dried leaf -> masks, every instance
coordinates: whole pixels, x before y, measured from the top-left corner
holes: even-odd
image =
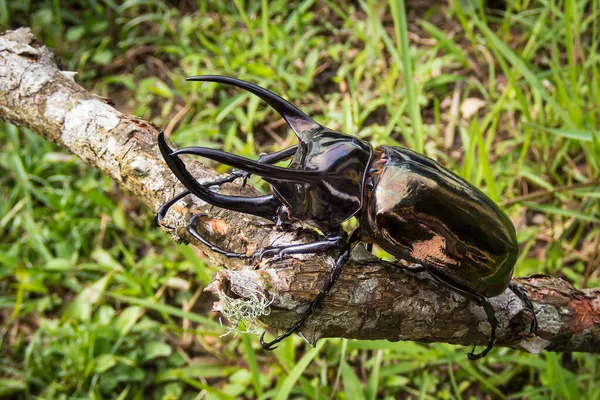
[[[474,115],[482,108],[486,105],[485,101],[478,98],[468,98],[463,101],[460,109],[462,117],[466,120],[470,118]]]

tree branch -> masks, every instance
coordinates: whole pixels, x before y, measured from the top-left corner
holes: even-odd
[[[31,129],[80,157],[83,161],[100,169],[154,210],[162,203],[183,189],[167,168],[158,151],[156,141],[158,130],[152,123],[118,112],[103,99],[88,92],[59,71],[49,50],[37,43],[28,28],[0,34],[0,118]],[[356,251],[354,260],[347,266],[324,304],[307,322],[301,333],[313,344],[319,337],[341,337],[367,339],[409,340],[463,344],[486,344],[490,329],[482,308],[452,292],[420,270],[378,260]],[[510,290],[490,300],[496,311],[500,322],[497,344],[536,352],[542,350],[600,352],[600,289],[578,291],[563,280],[544,276],[514,279],[528,294],[534,304],[539,324],[538,336],[532,339],[525,338],[531,317],[521,302]],[[284,328],[296,321],[327,278],[333,262],[330,256],[299,256],[276,262],[265,261],[256,269],[239,260],[224,259],[203,248],[212,261],[228,267],[218,273],[208,290],[225,292],[230,296],[251,299],[257,290],[273,300],[273,312],[262,319],[270,325]],[[185,229],[190,212],[206,213],[199,227],[214,242],[235,250],[250,252],[267,245],[305,242],[315,238],[317,233],[298,227],[292,232],[278,232],[259,218],[215,208],[198,200],[187,199],[172,209],[166,222],[175,229],[168,231],[174,240],[195,243]],[[189,161],[190,171],[201,181],[213,179],[219,175],[197,162]],[[221,189],[228,193],[239,195],[256,194],[252,189],[230,184]]]

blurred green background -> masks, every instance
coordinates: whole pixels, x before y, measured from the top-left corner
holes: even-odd
[[[38,39],[56,51],[65,70],[78,71],[77,81],[94,93],[113,99],[118,109],[150,120],[172,133],[177,145],[207,145],[250,157],[293,144],[295,139],[273,111],[245,92],[212,84],[185,83],[184,76],[209,73],[231,75],[261,84],[284,96],[324,125],[371,140],[372,144],[402,145],[423,152],[464,176],[503,206],[517,227],[522,252],[514,275],[544,273],[565,278],[579,288],[600,286],[600,194],[598,183],[600,156],[600,81],[598,60],[600,1],[488,1],[353,1],[206,1],[0,0],[0,30],[30,25]],[[11,398],[178,399],[288,398],[307,399],[468,399],[473,398],[600,399],[600,356],[587,354],[530,354],[497,347],[483,361],[468,362],[465,347],[407,342],[324,340],[313,350],[297,337],[286,340],[274,353],[261,351],[256,337],[224,335],[218,316],[209,310],[214,299],[202,292],[219,266],[206,264],[199,250],[175,244],[153,224],[151,212],[98,172],[29,131],[0,122],[0,395]]]

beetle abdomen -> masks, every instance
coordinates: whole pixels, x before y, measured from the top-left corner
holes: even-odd
[[[375,242],[392,255],[423,265],[437,273],[448,277],[452,282],[469,288],[487,297],[495,296],[503,292],[508,285],[518,254],[518,249],[514,227],[509,219],[492,200],[472,185],[427,157],[403,148],[391,147],[380,147],[380,159],[372,164],[379,170],[372,175],[374,186],[363,216],[363,228]]]

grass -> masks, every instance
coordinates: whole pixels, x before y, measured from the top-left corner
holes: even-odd
[[[578,287],[599,287],[600,198],[597,183],[600,169],[600,80],[598,60],[600,1],[508,1],[505,10],[483,9],[478,2],[412,4],[363,0],[351,6],[329,1],[244,1],[224,2],[74,1],[63,7],[61,1],[0,1],[0,29],[29,24],[39,39],[59,53],[66,69],[78,71],[78,81],[97,94],[112,98],[118,107],[168,128],[179,145],[214,146],[249,157],[293,144],[294,140],[273,111],[241,91],[212,84],[185,83],[184,76],[209,73],[228,74],[253,81],[280,93],[323,124],[370,140],[376,145],[402,145],[421,150],[477,185],[503,206],[517,227],[521,251],[515,275],[546,273],[565,278]],[[27,130],[0,124],[0,339],[0,396],[15,398],[159,398],[164,399],[297,398],[320,399],[465,398],[600,399],[600,357],[589,354],[527,354],[497,347],[482,362],[468,363],[465,348],[441,344],[330,339],[311,349],[297,337],[287,340],[272,354],[261,351],[256,337],[227,335],[210,309],[213,299],[202,292],[219,266],[207,265],[198,250],[173,244],[153,224],[150,212],[96,171]],[[460,110],[470,99],[483,100],[479,111]]]

